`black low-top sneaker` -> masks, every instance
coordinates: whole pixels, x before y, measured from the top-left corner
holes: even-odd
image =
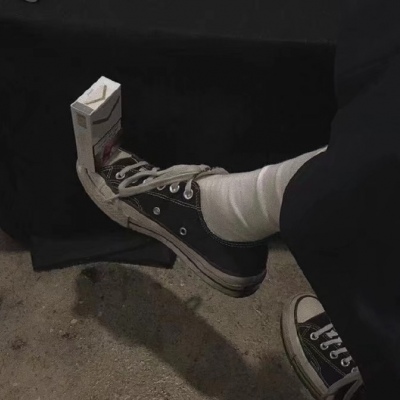
[[[365,388],[362,381],[361,377],[359,373],[351,373],[345,377],[329,388],[328,392],[324,399],[327,400],[366,400]]]
[[[282,337],[289,359],[300,378],[313,395],[318,399],[341,400],[356,400],[355,395],[361,396],[362,388],[362,380],[358,368],[331,322],[321,303],[313,294],[302,294],[294,298],[285,309],[282,315]]]
[[[209,175],[226,174],[225,170],[218,168],[213,169],[204,165],[178,165],[164,170],[154,167],[130,153],[121,150],[109,165],[102,168],[96,173],[92,173],[77,164],[77,172],[84,189],[98,207],[112,219],[121,225],[157,239],[176,253],[178,257],[211,286],[232,297],[243,297],[254,293],[266,277],[266,264],[268,248],[265,240],[257,242],[241,243],[225,241],[213,234],[207,227],[201,209],[201,190],[196,181]]]

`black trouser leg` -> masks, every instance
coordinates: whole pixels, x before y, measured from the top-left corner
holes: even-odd
[[[336,77],[339,111],[332,125],[331,141],[327,152],[316,157],[303,166],[290,182],[284,196],[281,214],[281,229],[282,235],[323,304],[351,353],[360,367],[370,399],[400,398],[400,179],[400,12],[400,1],[351,0],[346,2],[337,54]]]
[[[292,181],[286,192],[281,217],[281,230],[284,238],[327,311],[347,347],[359,365],[371,399],[377,399],[390,388],[399,395],[400,375],[400,270],[398,251],[400,244],[400,214],[399,210],[400,160],[390,155],[378,157],[372,165],[365,163],[365,167],[347,176],[344,168],[336,170],[335,159],[352,169],[352,159],[344,160],[333,151],[318,156],[303,167]]]

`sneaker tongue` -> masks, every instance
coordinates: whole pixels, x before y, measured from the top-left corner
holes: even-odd
[[[331,324],[331,321],[329,317],[326,312],[322,312],[322,313],[315,316],[309,319],[306,323],[312,323],[312,324],[320,327],[321,328]]]
[[[129,158],[123,158],[114,160],[108,165],[119,166],[123,166],[123,167],[135,164],[139,162],[141,160],[138,160],[132,157],[127,157]]]
[[[136,155],[126,152],[122,150],[120,150],[111,158],[106,166],[121,166],[123,167],[135,164],[143,160],[136,156]]]

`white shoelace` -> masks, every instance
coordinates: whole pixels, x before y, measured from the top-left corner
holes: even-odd
[[[332,324],[329,324],[315,332],[311,336],[311,340],[317,340],[324,334],[326,334],[330,340],[329,340],[320,344],[322,350],[328,350],[330,346],[334,345],[338,345],[340,347],[336,350],[332,350],[330,353],[330,359],[336,359],[342,354],[349,353],[346,347],[342,347],[343,342],[334,328]],[[344,367],[348,367],[353,359],[350,355],[341,359],[341,365]],[[357,369],[353,369],[352,373],[353,372],[357,372]]]
[[[116,178],[122,180],[118,187],[118,193],[113,197],[130,197],[157,188],[161,190],[167,185],[171,185],[170,189],[172,193],[178,192],[180,182],[186,182],[184,193],[185,199],[191,199],[193,195],[192,185],[194,181],[206,176],[221,174],[228,174],[227,171],[221,168],[211,168],[205,165],[178,165],[162,170],[156,167],[149,169],[149,163],[143,161],[127,166],[116,174]],[[129,177],[125,178],[126,174],[134,169],[139,171]],[[143,179],[145,179],[139,185],[131,186]]]

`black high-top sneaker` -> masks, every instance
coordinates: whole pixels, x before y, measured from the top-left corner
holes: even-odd
[[[240,243],[224,241],[215,235],[208,229],[203,217],[201,207],[201,190],[196,180],[209,175],[226,174],[225,170],[218,168],[213,169],[204,165],[179,165],[163,170],[155,167],[126,151],[121,150],[109,165],[102,168],[96,173],[92,173],[77,164],[77,172],[84,189],[98,207],[112,219],[121,225],[157,239],[176,253],[178,257],[211,286],[230,296],[237,297],[248,296],[256,291],[266,276],[267,245],[266,241]]]
[[[302,294],[294,298],[285,309],[282,316],[282,336],[287,353],[293,366],[301,379],[313,395],[318,399],[341,400],[358,400],[356,396],[361,396],[363,389],[361,377],[355,363],[332,324],[329,318],[317,297],[311,294]]]

